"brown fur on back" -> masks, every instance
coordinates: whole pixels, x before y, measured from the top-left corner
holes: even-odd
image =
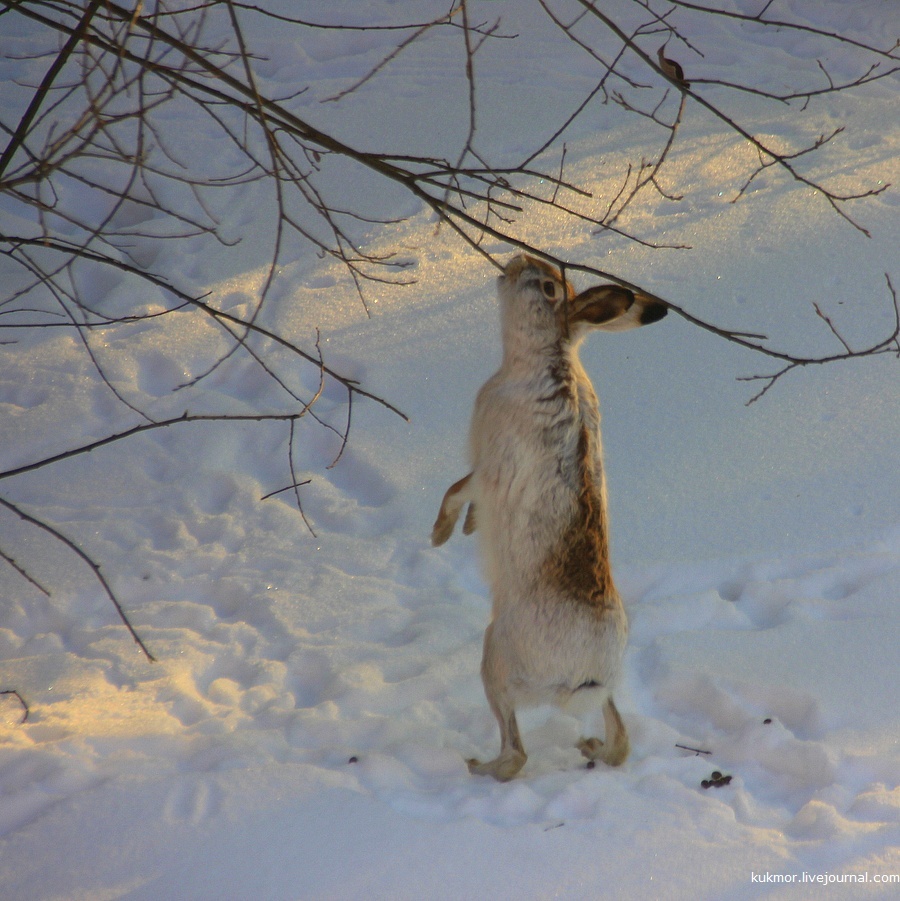
[[[582,426],[577,453],[579,472],[578,494],[571,522],[556,546],[549,553],[542,567],[542,580],[561,591],[574,601],[602,608],[610,606],[614,603],[615,591],[610,568],[608,543],[599,488],[595,483],[592,463],[593,451],[586,426]]]

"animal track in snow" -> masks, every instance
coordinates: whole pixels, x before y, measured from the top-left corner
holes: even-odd
[[[163,814],[165,821],[173,824],[185,822],[192,826],[197,826],[216,815],[221,805],[221,790],[207,778],[201,777],[187,779],[169,791],[164,806]]]
[[[314,707],[330,697],[329,689],[335,677],[335,669],[327,653],[318,649],[306,648],[293,652],[287,662],[286,688],[292,693],[297,708]]]
[[[805,558],[743,567],[739,573],[720,582],[717,590],[720,597],[729,602],[757,628],[771,628],[796,619],[841,620],[855,616],[853,607],[843,603],[864,591],[894,569],[895,563],[885,555],[861,555],[847,558],[838,568],[828,559]]]

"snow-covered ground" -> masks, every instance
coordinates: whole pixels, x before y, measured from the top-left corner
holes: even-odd
[[[429,530],[445,487],[465,472],[465,430],[474,393],[499,360],[492,268],[405,199],[392,198],[409,221],[371,235],[372,248],[400,247],[415,263],[413,288],[370,287],[371,320],[337,266],[308,252],[286,261],[265,323],[311,348],[318,325],[327,362],[406,412],[409,424],[372,402],[355,401],[350,445],[332,470],[338,437],[305,419],[296,437],[307,530],[288,493],[259,500],[290,481],[284,424],[184,424],[142,435],[1,483],[6,498],[57,527],[97,559],[158,663],[141,656],[90,572],[69,551],[6,511],[0,515],[0,547],[51,592],[49,598],[5,564],[0,567],[0,690],[18,690],[31,706],[27,723],[15,695],[0,696],[0,898],[9,901],[64,899],[727,898],[896,897],[877,877],[900,877],[900,376],[896,356],[809,368],[784,377],[756,404],[744,406],[758,387],[735,378],[773,370],[770,363],[672,317],[646,330],[591,338],[583,355],[603,405],[615,571],[632,623],[620,704],[634,747],[624,767],[587,769],[575,747],[579,722],[559,710],[524,714],[528,763],[520,778],[506,784],[469,776],[464,759],[493,753],[499,740],[477,673],[489,601],[470,537],[432,549]],[[769,333],[781,346],[815,354],[841,350],[811,306],[818,301],[857,347],[882,336],[892,322],[885,270],[900,284],[896,189],[853,208],[873,237],[866,239],[810,193],[769,175],[742,202],[730,204],[747,151],[691,107],[667,175],[687,199],[636,206],[628,226],[694,247],[677,253],[606,243],[585,229],[535,213],[528,237],[569,259],[602,264],[718,324]],[[413,111],[408,140],[419,150],[460,126],[452,106],[433,116],[435,92],[464,86],[458,40],[426,41],[337,108],[318,101],[366,73],[397,35],[333,33],[300,47],[273,22],[253,25],[268,89],[317,79],[303,103],[347,134],[395,140],[380,100]],[[58,329],[0,345],[1,470],[119,431],[138,420],[100,383],[78,337]],[[525,61],[515,42],[498,42],[476,58],[483,87],[481,138],[493,151],[518,153],[589,85],[588,72],[559,70],[563,45],[548,31],[546,55]],[[847,125],[847,134],[821,152],[820,172],[857,185],[900,179],[895,77],[815,106],[808,123],[743,102],[742,115],[786,140]],[[129,330],[129,356],[119,355],[115,329],[94,347],[130,401],[162,418],[186,409],[178,384],[203,372],[223,345],[195,313],[185,312]],[[167,247],[161,259],[239,315],[265,262],[264,196],[248,186],[223,223],[247,238],[240,247],[199,258],[190,239]],[[645,126],[600,106],[569,138],[568,177],[603,195],[622,173],[615,164],[642,139]],[[762,46],[755,31],[717,24],[701,35],[711,78],[739,62],[781,85],[811,52],[802,33]],[[252,359],[237,357],[191,392],[196,409],[238,413],[273,409],[278,392]],[[899,25],[891,3],[775,3],[826,28],[884,37]],[[521,3],[475,4],[526,33],[543,15]],[[127,283],[99,276],[88,288],[97,307],[120,310]],[[315,410],[339,427],[348,416],[344,390],[330,384]],[[868,874],[864,885],[799,883],[828,875]],[[303,4],[350,22],[354,4]],[[403,20],[406,4],[382,4],[381,21]],[[702,788],[715,770],[732,777],[727,786]],[[762,883],[767,874],[793,874],[798,884]]]

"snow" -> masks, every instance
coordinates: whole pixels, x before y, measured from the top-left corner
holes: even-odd
[[[469,776],[464,759],[494,753],[499,739],[477,674],[489,603],[471,537],[432,549],[428,534],[444,489],[465,472],[465,430],[475,392],[499,359],[492,268],[393,188],[366,198],[409,220],[369,235],[372,249],[398,249],[413,262],[414,287],[371,286],[369,319],[340,268],[303,248],[285,261],[263,321],[310,349],[318,326],[326,363],[409,414],[408,424],[373,402],[354,401],[351,443],[332,469],[340,439],[307,418],[299,422],[295,452],[308,531],[289,492],[259,500],[290,482],[284,423],[189,423],[156,430],[3,482],[4,497],[57,526],[97,559],[158,663],[142,657],[91,574],[69,551],[7,512],[0,513],[0,545],[51,592],[47,597],[6,566],[0,567],[0,686],[28,699],[28,721],[15,695],[0,696],[0,895],[5,901],[67,899],[734,898],[889,897],[875,875],[900,875],[900,597],[900,394],[896,360],[887,356],[789,373],[753,406],[744,405],[759,387],[735,378],[773,371],[768,362],[672,317],[645,330],[590,339],[583,355],[603,405],[615,570],[632,625],[619,704],[632,738],[632,756],[621,769],[587,768],[574,746],[579,723],[563,711],[529,711],[521,718],[529,760],[520,778],[506,784]],[[777,345],[815,354],[840,350],[811,307],[819,301],[859,347],[882,335],[892,315],[883,273],[896,271],[897,193],[891,190],[853,208],[873,236],[865,239],[817,198],[772,174],[734,205],[748,153],[708,117],[693,115],[666,175],[690,200],[637,205],[627,227],[693,250],[651,250],[599,237],[535,210],[526,236],[574,261],[598,262],[717,323],[772,333]],[[250,31],[265,49],[263,88],[276,95],[316,77],[303,108],[348,136],[425,152],[466,126],[449,102],[437,133],[421,129],[450,70],[464,90],[459,46],[441,38],[411,49],[342,105],[318,102],[362,77],[391,45],[392,33],[334,33],[301,47],[275,22],[256,21]],[[1,470],[109,435],[137,421],[98,379],[78,337],[58,329],[0,345]],[[284,396],[246,355],[186,391],[173,390],[206,371],[226,344],[206,319],[189,312],[105,332],[95,349],[126,398],[160,418],[205,410],[245,414],[284,408]],[[476,58],[484,89],[483,145],[511,158],[553,127],[590,82],[590,68],[560,71],[561,41],[547,31],[547,54],[523,69],[520,42],[499,42]],[[853,185],[897,180],[896,77],[825,100],[807,124],[742,101],[747,118],[785,140],[848,125],[817,165]],[[165,245],[153,265],[171,267],[241,316],[262,282],[271,233],[261,186],[248,186],[221,215],[243,244],[200,254],[199,238]],[[605,195],[645,128],[603,107],[569,139],[569,177]],[[792,84],[796,66],[816,55],[800,32],[762,46],[755,29],[713,23],[695,37],[707,43],[709,78],[758,53],[767,87]],[[891,31],[885,3],[776,3],[828,30],[851,26],[860,35]],[[130,280],[84,273],[95,307],[112,312],[159,301],[150,290],[136,299]],[[752,879],[770,874],[869,874],[866,885],[779,885]],[[348,416],[345,391],[329,381],[316,411],[339,428]],[[530,41],[542,14],[489,3]],[[269,347],[266,353],[308,394],[319,378]],[[379,3],[373,16],[386,23],[404,19],[403,4]],[[305,4],[351,22],[351,4]],[[546,102],[524,121],[520,109],[547,83]],[[411,135],[388,130],[395,109],[406,108]],[[715,769],[732,777],[728,786],[701,788]],[[14,92],[3,98],[3,121],[13,121]]]

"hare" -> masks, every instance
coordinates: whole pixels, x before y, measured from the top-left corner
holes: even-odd
[[[585,757],[615,766],[627,759],[630,741],[611,694],[621,663],[627,638],[627,618],[610,572],[606,494],[597,397],[578,357],[578,345],[589,330],[619,331],[655,322],[667,314],[665,305],[615,285],[594,286],[577,295],[554,267],[532,256],[513,257],[498,280],[503,351],[501,368],[481,387],[475,403],[470,432],[471,472],[447,490],[431,537],[437,547],[449,538],[464,506],[469,505],[463,532],[478,531],[486,579],[492,592],[492,619],[485,632],[481,673],[487,699],[501,729],[500,755],[488,762],[469,761],[470,772],[507,780],[517,775],[527,759],[515,716],[516,707],[550,702],[563,706],[577,698],[603,708],[605,739],[582,738],[577,745]]]

